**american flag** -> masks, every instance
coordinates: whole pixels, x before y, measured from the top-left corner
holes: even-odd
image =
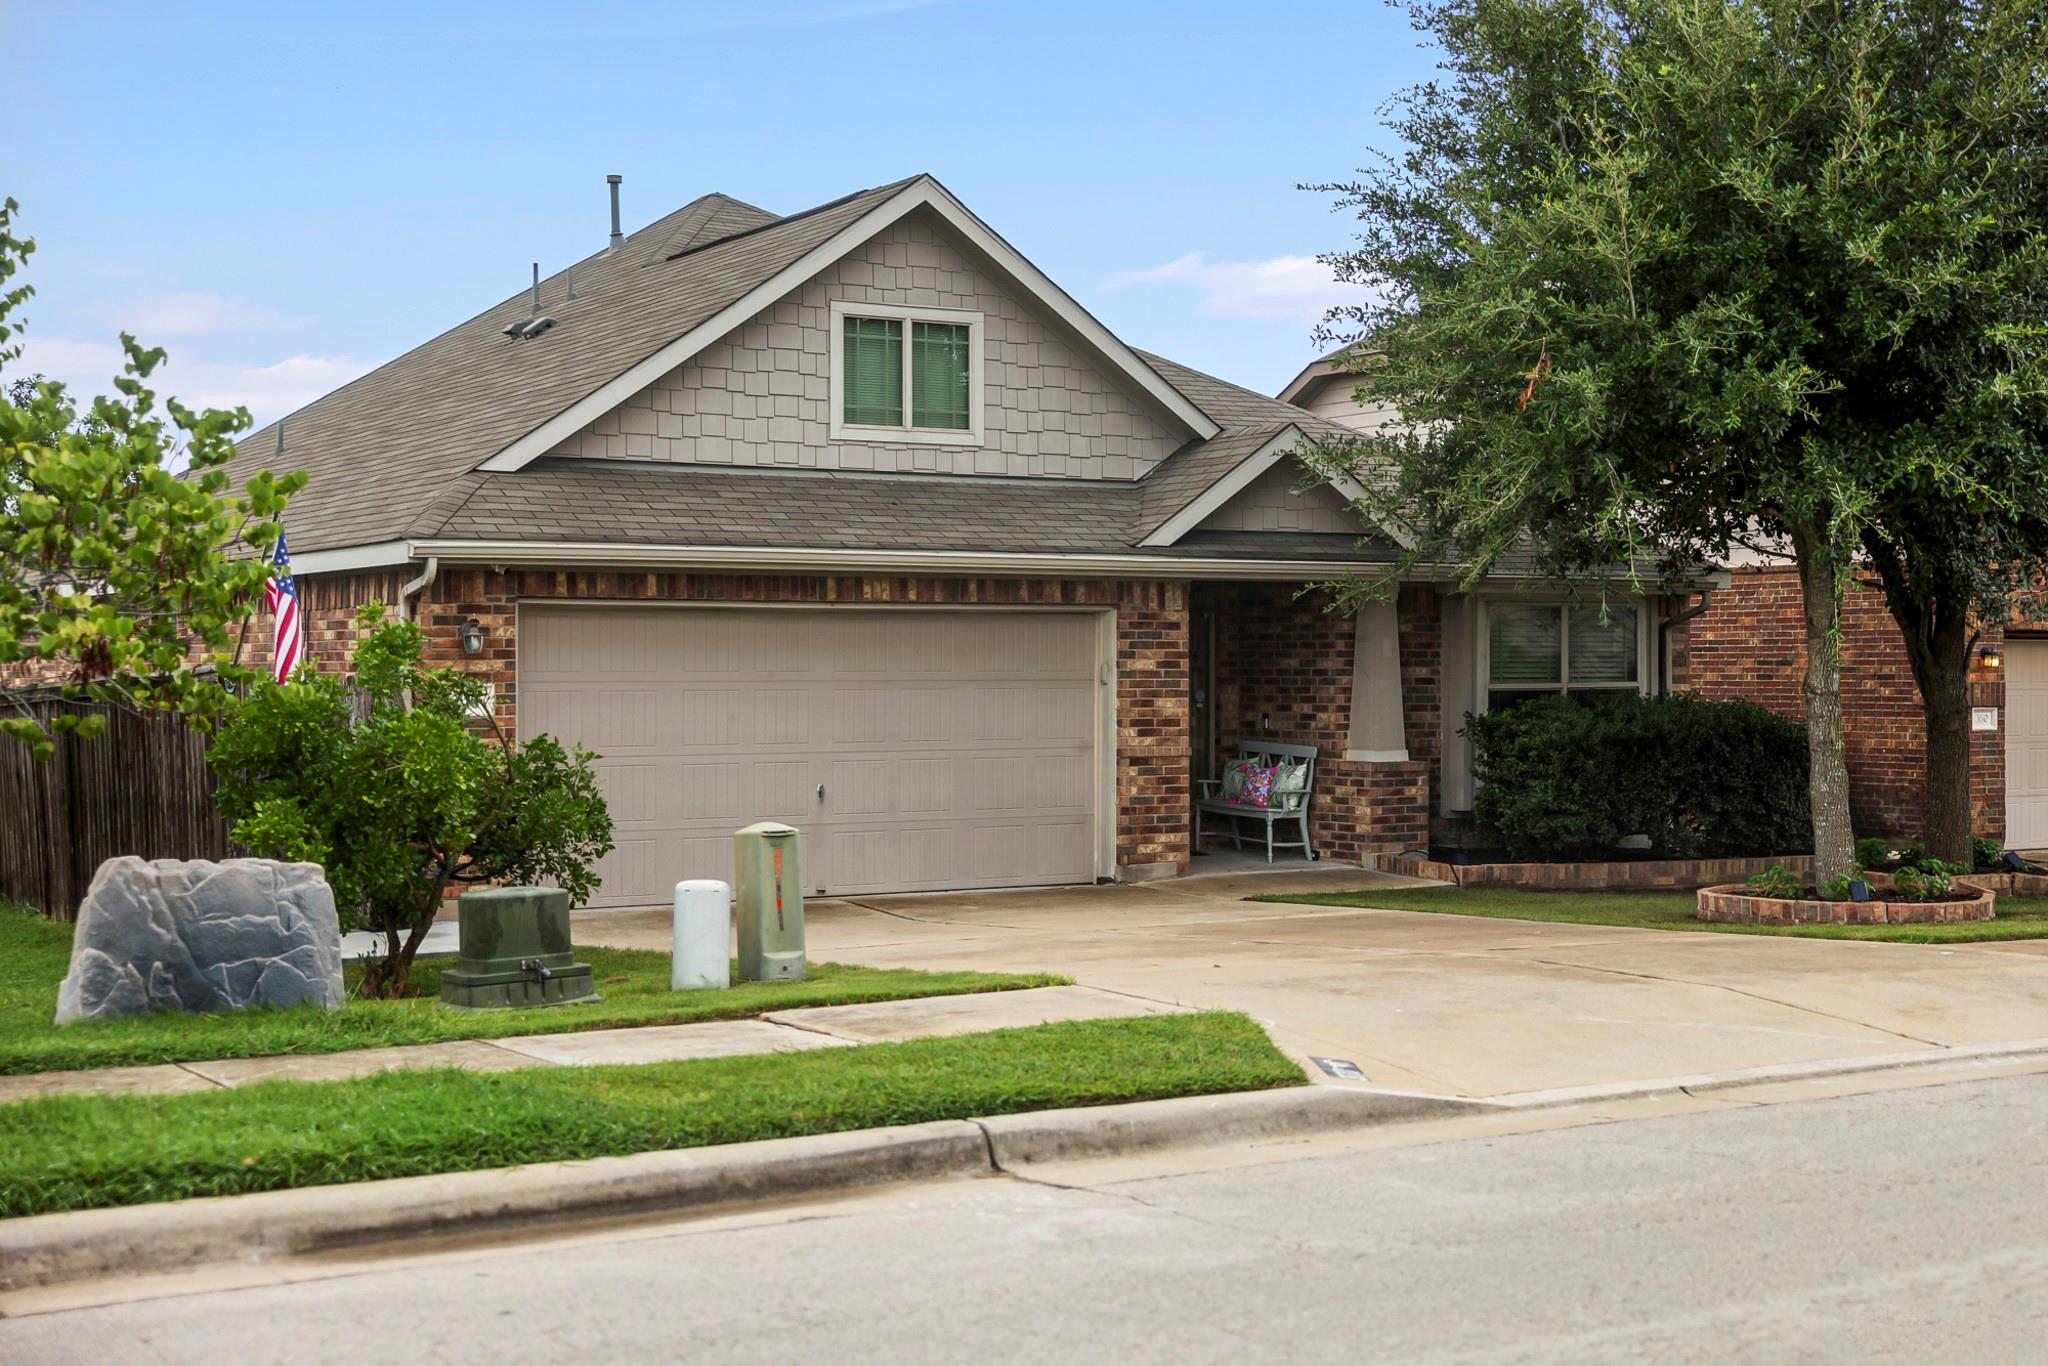
[[[280,531],[272,561],[272,575],[266,586],[266,601],[275,623],[272,673],[277,682],[284,682],[304,659],[306,652],[306,637],[295,584],[291,574],[285,535]]]

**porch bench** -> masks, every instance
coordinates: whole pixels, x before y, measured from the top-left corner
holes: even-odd
[[[1308,818],[1318,752],[1316,746],[1249,743],[1240,744],[1233,768],[1250,759],[1263,767],[1278,768],[1284,763],[1303,765],[1300,789],[1271,793],[1268,806],[1224,797],[1224,780],[1199,780],[1194,819],[1195,851],[1202,852],[1204,816],[1221,815],[1230,818],[1229,832],[1235,848],[1242,848],[1241,820],[1264,822],[1267,862],[1273,862],[1275,849],[1300,849],[1311,862],[1316,856],[1311,846]],[[1294,826],[1300,835],[1298,841],[1275,840],[1275,826],[1282,823]]]

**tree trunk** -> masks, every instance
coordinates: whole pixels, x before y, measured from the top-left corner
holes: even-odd
[[[1921,701],[1926,738],[1925,747],[1923,840],[1930,856],[1967,867],[1973,863],[1974,814],[1970,791],[1970,720],[1969,669],[1976,636],[1971,624],[1973,597],[1968,584],[1946,571],[1954,562],[1936,551],[1924,549],[1910,563],[1890,541],[1867,532],[1863,542],[1883,585],[1889,609],[1901,633]]]
[[[1857,872],[1849,807],[1849,788],[1840,689],[1844,560],[1823,536],[1805,527],[1794,531],[1794,548],[1802,586],[1806,660],[1803,689],[1810,760],[1809,788],[1814,842],[1814,881],[1818,885],[1838,876],[1854,877]]]
[[[1946,614],[1925,651],[1912,651],[1916,683],[1921,695],[1926,731],[1925,843],[1929,856],[1969,868],[1973,863],[1974,814],[1970,789],[1971,753],[1969,667],[1972,636],[1958,614]]]

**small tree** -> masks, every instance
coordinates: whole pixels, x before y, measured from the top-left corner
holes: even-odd
[[[166,354],[122,335],[126,371],[114,381],[119,397],[98,397],[82,412],[59,384],[18,377],[0,395],[0,714],[0,732],[48,757],[54,742],[20,697],[23,685],[56,674],[89,699],[140,710],[174,710],[205,727],[225,704],[225,693],[193,668],[201,663],[232,674],[233,628],[260,598],[268,573],[265,552],[276,540],[282,508],[306,476],[255,473],[231,496],[222,465],[234,455],[233,437],[250,424],[246,410],[195,412],[170,399],[161,417],[146,382]],[[11,233],[16,201],[0,203],[0,369],[20,354],[14,315],[33,291],[26,285],[5,286],[34,248]],[[100,715],[59,715],[50,729],[91,736],[104,726]],[[238,541],[255,553],[231,555]],[[185,473],[172,468],[182,453]]]
[[[323,864],[345,929],[369,927],[385,937],[386,952],[370,964],[363,987],[367,995],[397,997],[407,992],[411,963],[451,880],[558,884],[579,904],[597,889],[594,863],[613,847],[611,819],[589,762],[596,756],[541,735],[512,748],[491,722],[486,736],[470,723],[488,712],[482,683],[457,671],[423,665],[424,634],[416,622],[385,620],[382,605],[372,604],[358,615],[367,633],[354,650],[354,680],[304,668],[288,683],[257,682],[246,698],[232,703],[207,758],[220,779],[218,802],[237,840],[263,856]]]

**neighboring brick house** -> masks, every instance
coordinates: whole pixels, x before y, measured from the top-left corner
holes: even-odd
[[[1469,804],[1470,756],[1445,724],[1491,690],[1660,686],[1662,602],[1625,605],[1609,623],[1587,620],[1506,576],[1469,596],[1419,582],[1354,619],[1330,614],[1306,587],[1388,564],[1399,546],[1353,519],[1350,486],[1301,485],[1294,444],[1335,431],[1325,419],[1126,346],[933,180],[922,175],[785,217],[708,195],[287,417],[284,463],[311,476],[286,516],[316,663],[340,667],[365,600],[417,613],[435,656],[490,680],[497,723],[514,737],[546,731],[594,749],[618,829],[597,905],[658,903],[681,876],[727,876],[732,829],[769,816],[804,828],[807,883],[837,893],[1145,878],[1191,866],[1191,785],[1244,740],[1303,741],[1321,748],[1311,832],[1321,854],[1349,861],[1426,842],[1432,817]],[[271,464],[276,432],[246,440],[236,472]]]
[[[1845,600],[1842,689],[1853,824],[1858,833],[1916,840],[1923,834],[1926,734],[1921,705],[1900,631],[1875,580],[1859,580]],[[2030,849],[2048,846],[2048,642],[2038,627],[1985,628],[1971,673],[1971,791],[1977,832]],[[1806,658],[1797,572],[1783,565],[1747,564],[1732,569],[1730,586],[1716,593],[1707,611],[1690,623],[1680,680],[1705,696],[1749,699],[1789,716],[1804,717],[1802,681]]]
[[[1903,640],[1875,580],[1859,580],[1848,594],[1844,616],[1843,702],[1853,824],[1858,834],[1914,839],[1924,832],[1925,725]],[[1974,660],[1970,688],[1975,724],[1971,749],[1971,786],[1977,831],[2028,849],[2048,848],[2048,625],[2016,619],[2005,627],[1986,628],[1980,645],[1997,662]],[[1794,569],[1744,552],[1695,618],[1671,628],[1664,674],[1667,684],[1711,697],[1747,699],[1795,719],[1804,717],[1802,686],[1806,659],[1800,588]],[[1279,397],[1353,429],[1368,429],[1391,419],[1391,407],[1358,403],[1356,374],[1342,367],[1339,353],[1311,364]]]

